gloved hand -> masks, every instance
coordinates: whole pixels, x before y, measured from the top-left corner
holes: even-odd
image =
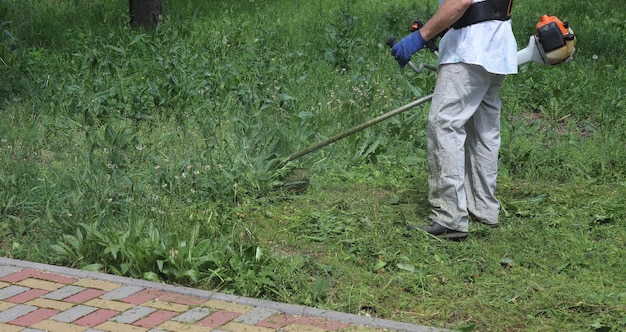
[[[405,67],[410,60],[412,55],[418,51],[425,47],[425,42],[421,35],[419,29],[404,38],[397,43],[392,47],[392,54],[399,63],[401,67]]]

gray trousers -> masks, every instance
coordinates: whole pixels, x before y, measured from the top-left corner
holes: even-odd
[[[505,76],[487,72],[482,66],[458,63],[440,65],[428,120],[428,132],[427,143],[429,167],[428,183],[429,187],[429,199],[432,209],[429,219],[450,229],[467,232],[469,214],[485,223],[497,224],[500,205],[495,195],[500,141],[500,115],[501,103],[499,91]]]

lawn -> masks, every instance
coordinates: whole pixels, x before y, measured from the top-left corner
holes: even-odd
[[[571,62],[552,67],[527,64],[503,83],[502,141],[498,194],[502,206],[499,229],[471,224],[469,239],[459,242],[442,241],[408,228],[423,225],[429,212],[426,184],[426,103],[281,166],[284,158],[355,126],[431,93],[436,73],[427,71],[420,74],[398,68],[385,43],[389,36],[404,37],[413,19],[428,19],[435,11],[438,0],[385,2],[370,0],[165,1],[163,20],[154,32],[130,29],[126,1],[31,0],[3,0],[0,11],[0,255],[206,289],[464,331],[618,331],[626,328],[626,130],[626,61],[625,57],[626,13],[613,1],[516,1],[512,24],[520,48],[524,47],[543,13],[567,19],[577,35],[577,50]],[[416,63],[436,63],[434,54],[423,51],[413,58]]]

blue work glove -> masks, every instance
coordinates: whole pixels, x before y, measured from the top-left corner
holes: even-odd
[[[392,47],[392,54],[399,63],[401,67],[405,67],[410,60],[412,55],[418,51],[425,47],[425,42],[421,35],[419,29],[404,38],[397,43]]]

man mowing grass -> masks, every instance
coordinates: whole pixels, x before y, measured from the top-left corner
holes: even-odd
[[[443,238],[460,239],[467,237],[470,218],[493,227],[497,226],[500,205],[495,195],[500,143],[500,115],[501,103],[499,91],[506,74],[517,74],[517,45],[512,30],[510,17],[512,0],[440,0],[440,6],[432,18],[423,27],[404,38],[392,48],[392,54],[402,67],[408,64],[412,55],[424,47],[426,42],[450,27],[440,41],[438,74],[429,115],[427,144],[429,160],[429,199],[432,209],[429,219],[430,225],[421,229],[432,235]]]

